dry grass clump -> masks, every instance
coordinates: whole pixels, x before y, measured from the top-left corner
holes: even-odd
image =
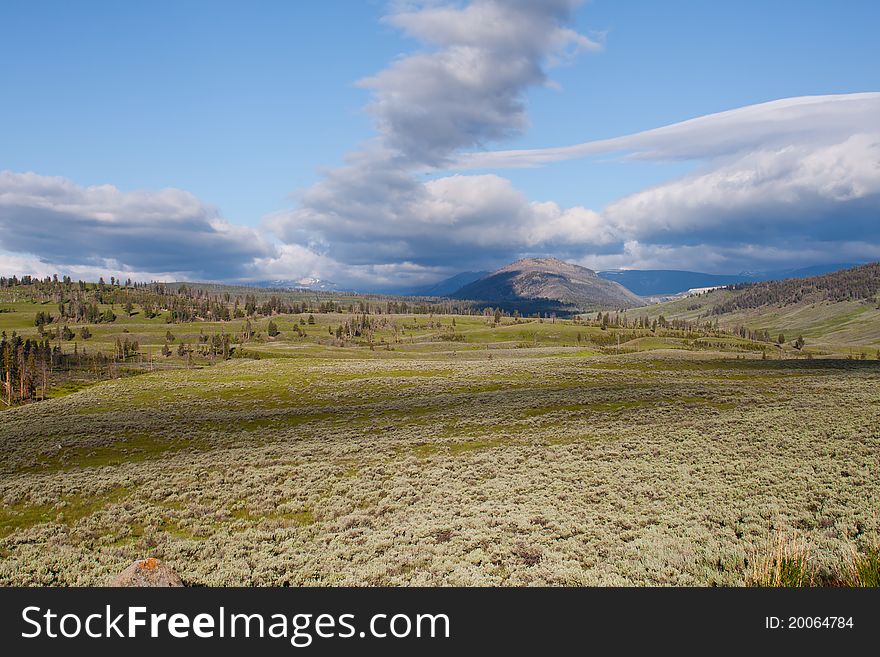
[[[762,587],[805,587],[814,585],[817,579],[816,574],[809,561],[809,549],[800,537],[794,534],[789,534],[783,531],[778,531],[771,543],[767,554],[762,557],[758,556],[754,559],[752,572],[746,581],[747,586]]]
[[[867,547],[865,551],[860,552],[853,548],[852,554],[843,571],[846,585],[853,587],[880,587],[880,546],[874,544]]]
[[[779,530],[762,553],[754,553],[752,571],[746,580],[746,586],[765,587],[800,587],[821,586],[844,587],[880,587],[880,548],[870,543],[863,552],[851,544],[849,553],[842,556],[839,561],[828,568],[823,569],[811,559],[809,547],[802,538],[796,534]]]

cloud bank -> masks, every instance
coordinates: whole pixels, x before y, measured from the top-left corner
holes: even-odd
[[[555,243],[574,244],[597,234],[596,214],[583,208],[563,209],[552,203],[532,203],[505,179],[495,175],[457,175],[425,180],[425,175],[449,165],[463,149],[480,147],[520,133],[527,127],[526,92],[531,87],[550,84],[546,70],[583,52],[600,49],[599,43],[567,27],[579,2],[571,0],[533,1],[476,0],[467,5],[430,3],[412,5],[384,20],[422,43],[424,50],[399,58],[375,75],[359,83],[373,93],[368,108],[376,120],[377,137],[372,143],[348,156],[346,166],[329,171],[321,181],[301,194],[299,208],[272,214],[264,225],[283,242],[303,245],[331,260],[368,271],[382,268],[387,274],[397,266],[411,274],[413,267],[438,276],[472,264],[475,256],[500,263],[521,248],[550,249]]]
[[[527,93],[537,86],[552,86],[551,69],[603,45],[570,27],[578,0],[473,0],[469,2],[403,2],[383,20],[418,43],[414,51],[393,60],[384,69],[357,83],[371,94],[367,109],[375,120],[375,138],[347,155],[343,166],[324,172],[319,182],[302,192],[295,207],[265,216],[261,230],[233,225],[213,208],[184,191],[125,192],[111,186],[81,187],[66,179],[11,172],[0,172],[0,267],[14,271],[108,272],[142,278],[250,281],[321,277],[358,290],[398,288],[428,283],[458,271],[490,268],[525,255],[555,255],[593,267],[686,268],[717,273],[880,258],[880,92],[783,99],[709,115],[635,134],[553,148],[506,151],[484,150],[528,129]],[[690,174],[621,198],[604,208],[563,207],[549,199],[530,199],[501,174],[504,169],[542,166],[597,155],[660,161],[694,161],[699,167]]]
[[[630,135],[561,147],[521,150],[464,153],[453,164],[459,170],[489,168],[534,167],[598,154],[622,153],[632,158],[663,160],[685,160],[721,157],[754,150],[766,150],[807,143],[817,145],[837,143],[857,133],[876,133],[880,127],[880,92],[786,98],[712,114]]]
[[[560,61],[600,47],[598,43],[568,28],[576,3],[476,1],[464,6],[432,3],[389,16],[386,21],[423,43],[425,50],[401,58],[361,84],[374,93],[369,109],[375,115],[378,138],[367,147],[349,155],[346,166],[328,172],[322,181],[302,194],[299,207],[269,216],[264,225],[284,242],[303,244],[329,261],[366,271],[380,267],[391,273],[397,265],[429,272],[492,267],[524,255],[553,254],[596,267],[688,267],[717,272],[804,265],[835,259],[859,261],[877,257],[879,92],[791,98],[730,110],[631,135],[558,148],[485,152],[485,145],[522,132],[527,126],[525,94],[529,87],[549,84],[547,70]],[[550,200],[529,199],[498,173],[504,168],[546,166],[562,160],[611,154],[627,159],[699,162],[696,173],[628,196],[604,208],[562,207]]]
[[[527,88],[548,83],[544,66],[576,56],[579,52],[599,49],[598,43],[564,26],[570,19],[577,2],[570,0],[529,1],[517,0],[477,0],[466,6],[428,4],[387,16],[384,21],[423,43],[428,49],[399,59],[374,76],[361,81],[360,85],[372,91],[373,99],[369,107],[375,118],[382,145],[399,155],[404,161],[425,164],[442,164],[451,152],[516,135],[528,126],[524,94]]]
[[[0,259],[12,268],[26,262],[48,264],[65,271],[113,271],[118,274],[133,272],[141,277],[222,279],[240,277],[248,272],[254,259],[272,254],[273,248],[254,230],[225,222],[216,211],[187,192],[169,188],[155,192],[124,192],[110,185],[82,187],[64,178],[2,171],[0,175],[0,248],[8,252],[29,255],[28,259]]]

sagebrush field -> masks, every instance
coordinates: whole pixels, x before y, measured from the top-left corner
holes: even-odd
[[[276,316],[281,335],[246,348],[251,357],[175,366],[86,386],[80,391],[1,412],[0,583],[11,585],[101,585],[138,557],[155,556],[170,564],[189,585],[742,585],[782,531],[799,537],[818,576],[831,576],[843,562],[876,543],[880,486],[880,365],[876,360],[807,358],[785,346],[762,358],[762,346],[732,337],[694,337],[626,332],[618,348],[615,333],[569,321],[503,320],[497,323],[482,317],[383,316],[388,343],[339,345],[318,341],[345,317],[321,314],[313,325],[302,316]],[[145,343],[168,328],[159,320],[127,327]],[[201,326],[169,327],[193,340]]]

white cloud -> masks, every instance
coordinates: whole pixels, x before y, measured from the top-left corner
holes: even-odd
[[[190,279],[188,272],[167,272],[148,270],[133,270],[112,259],[100,259],[93,265],[63,264],[45,260],[31,254],[11,253],[0,251],[0,276],[24,276],[28,275],[43,278],[54,275],[69,276],[74,280],[97,281],[100,277],[109,280],[111,276],[129,278],[134,281],[178,281]]]
[[[784,241],[816,239],[827,241],[844,241],[857,236],[863,239],[876,239],[880,230],[880,135],[876,134],[856,134],[839,143],[825,146],[803,145],[750,152],[739,157],[716,163],[708,170],[628,196],[610,205],[603,214],[621,238],[677,241],[713,238],[719,242],[750,241],[765,243],[772,237]]]
[[[696,268],[716,271],[762,257],[769,242],[783,240],[796,248],[774,251],[781,258],[812,257],[819,245],[874,240],[878,175],[876,167],[880,93],[790,98],[727,111],[632,135],[563,147],[522,151],[464,152],[522,131],[527,124],[524,92],[531,86],[547,84],[545,68],[566,57],[599,45],[566,27],[576,3],[476,0],[470,3],[420,2],[404,5],[385,20],[424,44],[425,49],[400,58],[362,84],[374,93],[370,109],[376,118],[378,137],[368,148],[351,154],[346,166],[327,172],[323,180],[303,193],[299,207],[269,216],[265,225],[284,242],[306,245],[345,277],[344,269],[374,273],[379,266],[391,270],[403,263],[447,270],[492,266],[526,254],[548,254],[626,264],[648,261],[673,268],[690,259]],[[498,173],[461,175],[467,169],[537,166],[562,160],[607,153],[657,160],[699,160],[702,166],[695,174],[622,198],[601,211],[530,200]],[[460,173],[426,180],[440,169]]]
[[[352,197],[325,197],[318,212],[315,202],[306,207],[274,215],[267,220],[268,226],[291,241],[299,236],[320,235],[320,240],[311,241],[312,248],[325,250],[327,255],[343,262],[367,265],[389,264],[397,260],[408,260],[428,266],[465,266],[476,257],[495,257],[503,260],[510,252],[537,251],[588,243],[604,244],[613,239],[597,213],[582,207],[564,209],[552,202],[532,203],[506,179],[492,174],[474,176],[449,176],[421,183],[403,183],[398,193],[375,202],[353,203]]]
[[[682,160],[716,158],[758,149],[780,148],[788,145],[805,144],[821,145],[839,142],[856,133],[876,133],[880,128],[880,92],[794,97],[733,109],[630,135],[560,147],[469,153],[463,154],[449,167],[458,170],[488,168],[531,167],[600,154],[619,153],[643,159]]]
[[[421,176],[446,162],[457,152],[516,134],[526,127],[525,91],[530,87],[549,83],[544,69],[600,45],[566,26],[579,0],[475,0],[470,3],[408,3],[384,20],[422,42],[424,49],[393,61],[387,68],[360,83],[373,92],[369,109],[375,117],[378,137],[368,148],[349,154],[346,166],[326,172],[323,179],[301,194],[299,208],[267,216],[265,226],[284,242],[304,245],[330,260],[380,276],[382,271],[405,270],[404,263],[432,272],[450,273],[477,260],[501,262],[514,250],[551,248],[578,240],[605,240],[596,214],[583,208],[565,210],[552,203],[531,203],[506,180],[496,175],[452,176],[427,181]]]
[[[270,257],[256,259],[249,271],[242,280],[263,282],[282,281],[286,283],[316,280],[332,283],[342,289],[377,290],[397,290],[416,287],[433,282],[449,274],[449,267],[431,267],[405,261],[382,264],[352,265],[340,262],[302,246],[294,244],[284,244],[279,246],[276,254]]]
[[[761,267],[775,268],[833,261],[861,261],[877,258],[880,230],[880,92],[792,98],[732,110],[628,136],[560,148],[466,154],[457,163],[466,169],[490,166],[534,166],[601,153],[619,153],[627,157],[661,160],[700,160],[701,168],[685,177],[631,194],[610,204],[595,222],[609,244],[617,242],[617,249],[603,248],[593,240],[584,240],[582,260],[605,268],[613,266],[680,268],[684,266],[706,271],[731,271]]]
[[[633,240],[625,243],[618,252],[606,254],[593,254],[571,259],[582,265],[596,270],[621,269],[670,269],[700,271],[712,273],[736,273],[746,271],[764,271],[798,267],[812,264],[853,263],[880,260],[880,245],[856,240],[828,243],[818,241],[780,245],[744,244],[723,245],[698,243],[685,245],[677,244],[670,245],[643,243]]]
[[[67,271],[104,271],[148,273],[163,277],[220,279],[237,277],[255,257],[266,257],[274,248],[252,229],[227,223],[216,211],[189,193],[175,189],[125,192],[109,185],[82,187],[64,178],[0,170],[0,247],[8,252],[31,255],[39,261]]]
[[[532,202],[498,174],[453,175],[422,182],[391,165],[371,171],[356,165],[334,171],[306,194],[302,208],[274,216],[269,225],[286,240],[302,239],[339,261],[367,266],[405,260],[426,265],[465,268],[507,260],[527,253],[551,253],[634,266],[643,261],[678,269],[686,259],[697,269],[728,272],[773,255],[781,266],[844,259],[834,252],[834,244],[863,242],[865,248],[846,247],[849,257],[869,258],[878,239],[880,202],[880,94],[797,98],[714,115],[640,134],[600,143],[596,148],[620,149],[623,143],[636,156],[674,159],[693,157],[703,161],[699,170],[682,178],[623,197],[600,212],[581,207],[563,208],[552,202]],[[769,248],[774,242],[797,246],[790,249]],[[637,244],[640,253],[652,253],[647,260],[633,250]]]
[[[0,171],[0,249],[0,267],[23,273],[87,272],[149,278],[250,280],[320,278],[349,287],[399,287],[422,284],[464,269],[492,267],[523,255],[557,255],[597,267],[688,268],[719,272],[877,258],[880,239],[880,92],[790,98],[709,115],[631,135],[555,148],[488,152],[473,151],[527,128],[526,93],[533,86],[548,85],[549,67],[600,45],[568,27],[578,0],[474,0],[470,2],[401,2],[385,20],[422,44],[418,51],[398,58],[361,84],[371,92],[369,110],[375,118],[377,137],[301,194],[297,207],[266,216],[263,227],[283,245],[250,228],[229,224],[217,211],[185,191],[125,192],[110,186],[81,187],[66,179]],[[691,175],[626,196],[601,210],[530,199],[495,172],[461,173],[474,170],[548,165],[558,161],[611,153],[627,158],[699,161],[700,168]]]
[[[544,66],[576,55],[579,51],[599,49],[598,43],[564,26],[578,2],[573,0],[525,1],[497,0],[476,0],[464,6],[423,4],[386,16],[386,21],[429,46],[428,50],[397,59],[384,70],[359,83],[374,92],[370,110],[375,116],[383,144],[415,164],[438,164],[456,149],[480,145],[516,134],[527,126],[524,92],[528,87],[547,83]]]

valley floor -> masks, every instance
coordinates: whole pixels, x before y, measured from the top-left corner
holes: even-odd
[[[829,570],[877,536],[880,493],[880,362],[847,360],[773,360],[683,349],[613,355],[567,350],[509,350],[411,358],[295,358],[235,359],[209,368],[162,371],[102,383],[70,395],[4,411],[0,428],[0,583],[8,585],[102,585],[136,558],[158,556],[191,585],[741,585],[779,529],[800,536],[817,568]]]

